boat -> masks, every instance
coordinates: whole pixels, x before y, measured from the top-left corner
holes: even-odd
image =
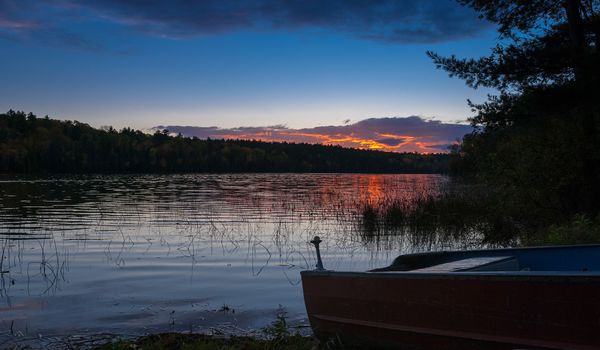
[[[589,245],[432,252],[400,255],[389,266],[363,272],[333,271],[324,269],[318,248],[320,238],[316,237],[312,242],[317,248],[317,269],[301,272],[305,304],[314,334],[323,342],[333,341],[342,342],[345,348],[439,349],[562,349],[585,350],[600,349],[600,245]]]

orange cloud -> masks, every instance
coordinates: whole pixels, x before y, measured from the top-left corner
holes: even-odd
[[[256,140],[275,142],[289,142],[333,145],[361,149],[395,152],[440,153],[448,152],[448,146],[467,133],[471,131],[471,127],[460,124],[446,124],[436,121],[430,121],[417,117],[409,117],[405,118],[372,118],[352,124],[339,126],[328,126],[300,129],[291,129],[284,126],[260,127],[245,127],[226,129],[211,127],[163,126],[157,128],[165,128],[175,133],[180,133],[186,136],[195,136],[201,138],[208,138]]]

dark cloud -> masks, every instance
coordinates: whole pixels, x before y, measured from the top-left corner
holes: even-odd
[[[74,24],[82,23],[84,19],[76,8],[60,0],[41,1],[23,0],[0,0],[0,38],[12,41],[39,43],[50,46],[66,46],[88,51],[104,51],[109,50],[102,43],[86,33],[81,33],[73,29]]]
[[[376,149],[397,152],[423,152],[427,153],[440,152],[447,152],[449,145],[472,131],[472,127],[462,124],[449,124],[431,120],[426,120],[417,116],[402,118],[398,117],[390,118],[371,118],[352,124],[337,126],[324,126],[311,128],[293,129],[281,125],[266,127],[243,127],[226,129],[215,127],[176,126],[159,126],[154,129],[166,129],[175,134],[180,133],[185,136],[191,137],[221,139],[249,139],[269,141],[278,141],[316,143],[366,149]]]
[[[196,1],[174,0],[170,1],[156,0],[91,0],[87,1],[59,0],[36,1],[30,0],[0,0],[0,30],[5,36],[10,34],[14,37],[35,37],[36,33],[62,33],[70,28],[70,24],[83,21],[102,20],[120,24],[150,35],[179,38],[196,37],[241,30],[269,31],[274,30],[295,30],[309,28],[329,30],[371,40],[407,43],[432,43],[471,37],[489,28],[490,24],[479,19],[471,9],[462,7],[453,0],[253,0],[208,0]],[[69,39],[77,45],[86,40],[82,38],[73,40],[71,31]]]
[[[375,141],[382,144],[389,146],[393,146],[391,147],[397,146],[407,141],[407,139],[405,138],[385,138],[383,139],[376,139]]]

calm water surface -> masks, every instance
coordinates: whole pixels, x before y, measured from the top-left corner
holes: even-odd
[[[307,242],[315,235],[321,235],[323,259],[326,268],[360,271],[389,264],[394,257],[401,253],[441,247],[439,242],[433,246],[398,237],[383,244],[364,239],[357,220],[359,209],[366,202],[377,203],[388,198],[409,197],[420,193],[437,191],[448,182],[447,178],[437,175],[276,174],[166,175],[83,176],[32,178],[0,177],[0,238],[1,242],[0,315],[0,344],[7,344],[19,338],[98,333],[137,334],[162,331],[206,331],[214,328],[241,330],[258,329],[269,324],[279,312],[286,312],[292,324],[307,324],[299,272],[314,267],[316,255]]]

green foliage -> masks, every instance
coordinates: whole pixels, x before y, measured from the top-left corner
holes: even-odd
[[[577,244],[600,243],[600,217],[593,220],[584,215],[575,215],[571,220],[565,223],[551,225],[548,229],[546,234],[540,237],[535,237],[531,238],[525,242],[528,245],[560,245]]]
[[[11,110],[5,114],[0,114],[0,173],[130,173],[134,172],[153,173],[222,172],[352,172],[375,173],[438,173],[447,171],[448,155],[444,154],[425,155],[412,153],[403,154],[352,149],[332,146],[236,140],[203,140],[169,135],[168,131],[157,131],[151,135],[127,127],[119,131],[112,128],[95,129],[86,124],[75,121],[60,121]]]

